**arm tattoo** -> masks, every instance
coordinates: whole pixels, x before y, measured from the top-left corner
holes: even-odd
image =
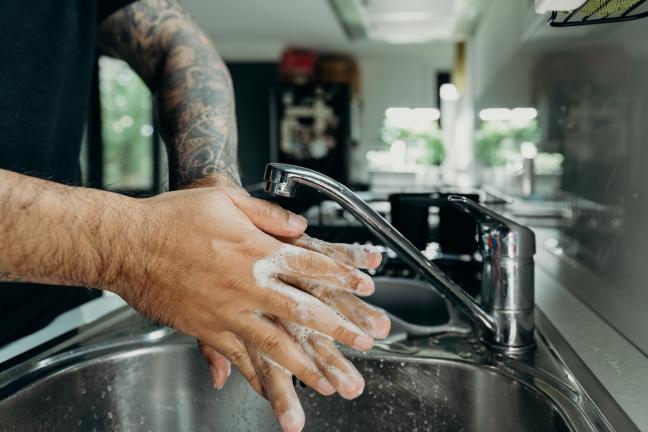
[[[237,132],[232,82],[227,68],[208,39],[175,0],[139,0],[112,15],[100,25],[98,40],[101,47],[111,54],[126,61],[140,75],[155,94],[157,115],[161,125],[161,132],[168,148],[172,188],[181,188],[219,179],[240,184],[237,162]]]

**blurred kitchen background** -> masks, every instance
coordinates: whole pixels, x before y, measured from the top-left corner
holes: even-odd
[[[314,168],[356,189],[432,258],[463,257],[468,266],[475,260],[474,225],[443,205],[448,193],[462,193],[503,210],[511,217],[537,229],[539,254],[536,263],[567,283],[563,284],[642,351],[648,354],[648,252],[648,196],[648,66],[647,21],[562,28],[548,27],[546,14],[537,14],[532,0],[184,0],[184,4],[209,35],[230,68],[235,87],[240,141],[239,156],[244,185],[256,193],[267,161],[279,161]],[[168,183],[164,148],[157,134],[150,94],[134,73],[122,62],[99,56],[84,158],[86,184],[141,196],[163,191]],[[372,241],[372,237],[338,207],[313,193],[301,193],[286,205],[309,216],[311,234],[333,241]],[[407,270],[394,263],[382,272],[400,275]]]

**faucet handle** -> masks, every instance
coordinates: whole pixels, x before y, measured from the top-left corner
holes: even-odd
[[[481,250],[483,254],[505,256],[515,258],[532,258],[536,251],[535,246],[535,236],[532,230],[509,219],[467,198],[455,195],[450,195],[447,200],[454,206],[473,217],[478,224]]]

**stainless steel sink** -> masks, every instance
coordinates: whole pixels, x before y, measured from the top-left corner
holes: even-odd
[[[70,431],[74,430],[133,431],[280,431],[268,404],[249,389],[248,385],[240,375],[234,374],[223,391],[215,391],[209,384],[207,369],[193,343],[172,343],[113,354],[80,362],[30,386],[2,403],[0,429],[24,431]],[[367,358],[357,360],[356,364],[367,379],[365,395],[350,403],[337,397],[327,398],[319,397],[305,389],[299,390],[308,421],[307,431],[373,431],[377,430],[432,431],[568,431],[568,427],[557,408],[541,394],[492,370],[478,368],[464,363],[435,359],[424,361]]]
[[[449,309],[446,300],[436,291],[423,281],[405,278],[375,277],[374,281],[376,289],[374,294],[367,298],[368,302],[385,310],[391,314],[409,323],[421,326],[428,326],[445,324],[450,320]]]
[[[465,431],[543,431],[633,431],[634,427],[600,388],[593,384],[587,390],[579,383],[592,381],[575,358],[569,367],[565,361],[571,355],[540,314],[537,327],[542,332],[536,350],[525,357],[511,358],[492,352],[473,335],[445,334],[401,344],[380,344],[368,354],[347,351],[367,381],[365,393],[354,401],[322,397],[295,383],[307,416],[306,431]],[[30,358],[0,373],[0,431],[280,431],[278,425],[266,401],[257,396],[241,376],[234,372],[224,390],[218,391],[211,387],[207,368],[192,340],[151,324],[131,312],[122,311],[123,317],[115,316],[107,323],[86,329],[55,346],[31,354]]]

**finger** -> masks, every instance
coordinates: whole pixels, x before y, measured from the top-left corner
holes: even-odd
[[[391,322],[386,313],[375,308],[351,294],[342,292],[330,297],[324,301],[329,305],[355,324],[372,337],[379,339],[383,339],[388,336],[391,328]]]
[[[231,364],[228,359],[219,353],[213,348],[198,341],[200,351],[207,362],[210,368],[212,383],[213,387],[219,389],[219,390],[223,388],[229,377],[231,372]]]
[[[285,284],[279,280],[274,280],[270,288],[263,297],[262,308],[264,313],[277,319],[296,323],[324,334],[345,345],[363,351],[367,351],[372,348],[374,343],[373,338],[366,334],[358,326],[339,314],[332,308],[316,298],[301,290]]]
[[[285,244],[281,258],[277,263],[276,275],[292,277],[296,280],[304,279],[312,281],[317,280],[336,288],[352,292],[359,295],[365,296],[373,294],[376,288],[370,276],[347,265],[339,263],[328,257],[316,252]]]
[[[350,293],[333,289],[319,282],[301,281],[288,280],[286,280],[290,285],[299,284],[301,289],[320,300],[359,328],[368,335],[374,338],[382,339],[388,336],[391,326],[390,320],[386,313],[375,308]]]
[[[284,239],[285,242],[322,254],[336,261],[354,268],[363,269],[374,269],[378,267],[382,260],[382,254],[375,246],[369,245],[334,243],[330,243],[311,237],[304,233],[303,235],[295,239]]]
[[[267,394],[273,410],[284,432],[301,432],[305,423],[305,415],[293,386],[291,374],[286,371],[282,368],[272,364],[256,352],[250,349],[250,356],[256,369],[257,373],[261,378],[266,395]]]
[[[217,356],[225,357],[234,365],[250,384],[257,393],[263,397],[265,397],[262,386],[250,359],[246,348],[234,334],[228,332],[224,332],[219,334],[211,346],[201,342],[201,351],[211,366],[211,360]],[[221,387],[216,388],[222,388],[226,381],[223,381]],[[226,372],[229,377],[230,368]]]
[[[306,353],[313,359],[320,369],[341,396],[347,399],[354,399],[363,393],[365,383],[363,378],[351,362],[346,359],[336,347],[332,340],[318,333],[291,323],[282,323],[289,333],[293,335],[300,344]]]
[[[272,361],[286,369],[306,384],[324,395],[332,395],[335,390],[318,368],[314,361],[307,356],[296,342],[286,331],[264,316],[252,315],[249,320],[246,320],[236,332],[249,350],[253,349],[264,355],[267,361]]]
[[[243,211],[254,224],[260,229],[270,235],[292,238],[301,236],[304,232],[307,226],[307,222],[305,218],[282,208],[278,205],[267,201],[241,194],[234,193],[228,195],[239,209]]]
[[[319,281],[299,279],[292,277],[282,277],[281,280],[291,286],[297,286],[302,290],[329,306],[358,327],[369,336],[381,339],[385,338],[389,333],[391,327],[391,323],[388,317],[385,313],[374,308],[352,294],[335,288]]]

